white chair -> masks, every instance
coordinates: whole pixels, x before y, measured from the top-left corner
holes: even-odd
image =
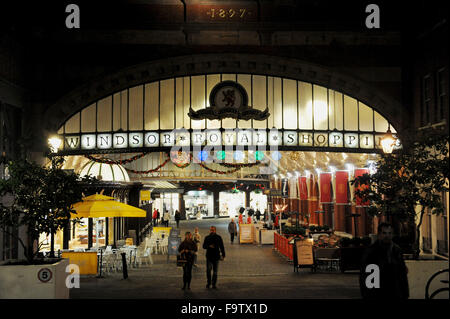
[[[153,234],[148,240],[148,243],[146,243],[147,246],[145,247],[150,247],[152,253],[159,253],[160,250],[159,243],[157,236]]]
[[[160,245],[160,249],[162,254],[164,254],[168,253],[168,236],[164,237]]]
[[[138,250],[136,256],[139,267],[142,266],[142,262],[144,261],[147,265],[152,264],[153,264],[153,260],[151,254],[151,248],[149,247],[143,250],[141,249]]]

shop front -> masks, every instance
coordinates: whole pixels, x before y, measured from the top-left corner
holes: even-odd
[[[212,192],[207,190],[193,190],[187,192],[183,197],[185,205],[186,215],[186,219],[200,219],[214,217],[214,201]]]
[[[336,203],[336,191],[342,189],[342,182],[334,172],[347,169],[347,165],[357,168],[365,168],[382,150],[381,140],[389,128],[396,135],[395,129],[381,113],[364,102],[334,89],[305,81],[280,76],[245,73],[214,73],[182,76],[149,82],[121,90],[91,103],[74,114],[58,129],[58,136],[64,141],[58,151],[70,158],[78,157],[100,163],[119,164],[128,175],[131,182],[149,185],[162,182],[186,185],[175,192],[159,191],[160,195],[153,200],[151,209],[167,210],[173,215],[177,209],[188,219],[236,216],[240,207],[271,213],[276,211],[276,205],[285,206],[286,212],[297,213],[304,222],[355,232],[358,227],[364,228],[363,232],[370,230],[362,208],[349,204],[353,199],[352,190],[348,191],[349,201]],[[104,229],[111,221],[97,220],[92,222],[92,244],[111,241]],[[86,245],[86,225],[74,232],[73,245]],[[280,191],[281,196],[271,195],[271,190]],[[395,148],[402,147],[398,139]],[[208,190],[201,184],[208,184]],[[355,224],[355,218],[362,222]],[[115,169],[113,176],[120,172]],[[325,199],[324,194],[332,194]]]
[[[220,207],[219,212],[220,216],[228,217],[233,218],[237,217],[239,214],[239,209],[242,207],[246,207],[246,192],[238,192],[231,190],[233,191],[224,191],[219,193],[219,197]]]

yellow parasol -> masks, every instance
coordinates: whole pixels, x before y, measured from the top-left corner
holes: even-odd
[[[71,214],[72,218],[88,218],[111,217],[146,217],[146,211],[114,200],[115,198],[99,194],[95,194],[84,198],[82,202],[74,203],[73,209],[78,213],[74,214]]]

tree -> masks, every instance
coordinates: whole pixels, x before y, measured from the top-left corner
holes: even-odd
[[[389,220],[408,221],[415,225],[418,220],[415,232],[414,254],[417,259],[420,252],[419,242],[420,238],[420,230],[425,212],[429,211],[433,214],[443,214],[445,209],[442,196],[442,192],[448,192],[449,168],[449,136],[437,131],[427,131],[416,134],[414,139],[403,141],[404,148],[393,154],[382,154],[380,159],[375,164],[376,172],[370,175],[366,173],[351,182],[357,187],[355,194],[365,201],[370,201],[370,205],[366,210],[372,216],[386,215]]]
[[[61,169],[63,157],[53,157],[51,168],[46,168],[24,159],[17,160],[8,162],[9,178],[4,180],[0,180],[0,197],[7,195],[12,196],[12,203],[6,206],[0,202],[0,227],[4,232],[9,233],[8,228],[26,226],[27,238],[26,242],[14,234],[10,234],[17,238],[23,248],[28,262],[32,263],[39,251],[40,244],[35,252],[33,245],[41,233],[54,234],[59,230],[67,226],[70,220],[71,213],[75,213],[72,207],[74,203],[81,201],[84,193],[88,192],[90,186],[94,184],[96,180],[90,176],[81,178],[73,172],[67,172]],[[76,218],[75,222],[80,221]]]

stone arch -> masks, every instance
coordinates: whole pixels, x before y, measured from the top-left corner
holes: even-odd
[[[99,78],[73,90],[48,108],[43,118],[43,130],[48,133],[55,133],[62,124],[74,114],[93,102],[124,89],[150,82],[175,77],[215,73],[247,73],[283,77],[316,84],[338,91],[363,102],[381,114],[400,132],[404,122],[401,104],[396,100],[370,85],[366,82],[354,76],[334,71],[326,67],[301,60],[254,54],[205,54],[168,58],[132,66],[118,71],[105,77]]]

